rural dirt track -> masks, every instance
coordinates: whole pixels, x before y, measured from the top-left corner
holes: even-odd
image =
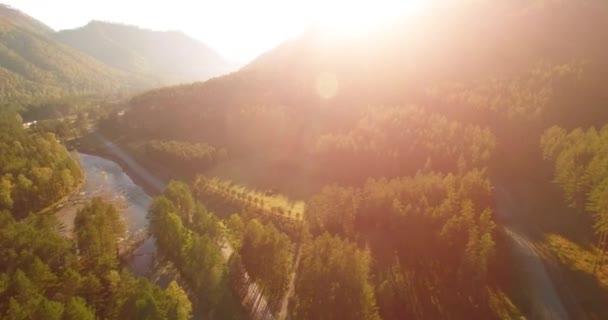
[[[535,248],[534,244],[526,235],[523,228],[517,225],[511,214],[517,210],[522,211],[527,210],[515,201],[510,193],[500,185],[495,183],[495,195],[497,216],[510,240],[514,256],[516,260],[522,267],[530,295],[532,312],[531,319],[552,320],[564,320],[569,319],[568,313],[562,302],[554,284],[549,276],[541,258]]]
[[[163,181],[141,165],[119,146],[109,140],[99,133],[94,133],[94,136],[103,144],[107,151],[117,157],[136,174],[154,189],[157,193],[162,193],[166,185]],[[269,306],[258,285],[252,281],[247,281],[248,284],[245,290],[246,294],[242,298],[242,303],[250,314],[251,319],[266,319],[270,320],[277,318],[269,310]],[[221,248],[221,252],[224,259],[228,261],[234,250],[226,239]],[[249,280],[249,276],[245,273],[245,278]]]

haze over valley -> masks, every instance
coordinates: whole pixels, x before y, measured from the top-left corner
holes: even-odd
[[[468,1],[288,1],[172,3],[92,2],[89,9],[77,3],[62,22],[58,8],[69,0],[52,7],[27,1],[0,7],[0,319],[588,319],[608,319],[608,258],[608,151],[608,4],[602,0]],[[25,8],[38,12],[41,21],[29,15]],[[99,13],[83,26],[80,20]]]

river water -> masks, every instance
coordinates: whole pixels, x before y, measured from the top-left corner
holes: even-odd
[[[151,198],[145,191],[130,178],[116,162],[97,156],[77,152],[85,178],[84,183],[79,195],[74,197],[72,204],[66,206],[57,212],[58,219],[64,224],[66,235],[71,236],[76,211],[82,206],[81,202],[96,197],[100,197],[107,201],[112,202],[120,211],[124,220],[127,231],[127,237],[145,232],[149,222],[146,217]],[[135,249],[126,262],[127,268],[133,273],[140,276],[146,276],[151,269],[156,248],[153,238],[148,238]]]

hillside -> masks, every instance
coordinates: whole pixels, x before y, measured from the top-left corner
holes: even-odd
[[[128,93],[161,85],[204,80],[228,71],[228,64],[212,49],[180,32],[155,32],[130,26],[98,22],[92,22],[82,28],[57,32],[39,21],[16,9],[0,4],[0,101],[0,105],[9,105],[13,107],[22,108],[72,96],[97,95],[112,95],[118,93]]]
[[[37,20],[23,13],[18,10],[3,4],[0,4],[0,18],[11,21],[14,24],[25,29],[42,34],[49,34],[54,32],[54,30],[48,26]]]
[[[63,43],[86,53],[106,64],[129,73],[153,77],[167,84],[173,84],[183,82],[201,81],[227,72],[231,66],[215,51],[201,42],[192,38],[180,32],[162,32],[143,29],[133,26],[96,21],[92,21],[85,26],[71,30],[64,30],[54,34],[53,38]]]
[[[113,93],[119,90],[127,91],[145,83],[143,78],[131,76],[124,72],[111,68],[88,56],[76,50],[60,44],[48,37],[50,29],[39,22],[28,16],[8,7],[0,6],[0,99],[2,103],[14,106],[23,106],[39,99],[55,98],[70,95],[79,95],[95,93]]]
[[[499,115],[529,118],[550,122],[549,118],[576,121],[563,114],[572,111],[574,99],[585,97],[586,109],[601,113],[607,97],[597,84],[607,67],[608,46],[599,38],[594,38],[594,31],[608,29],[608,13],[605,5],[599,1],[574,2],[556,1],[530,3],[526,1],[493,3],[482,1],[455,9],[435,10],[432,17],[424,16],[401,23],[362,37],[340,38],[322,30],[312,30],[263,55],[238,72],[203,83],[154,90],[134,98],[131,110],[126,117],[132,125],[151,134],[200,140],[225,145],[227,138],[238,134],[234,111],[255,106],[281,109],[274,114],[290,119],[289,130],[300,130],[297,139],[310,142],[306,135],[347,128],[364,108],[376,105],[390,106],[408,104],[416,104],[458,117],[474,115],[468,119],[487,123],[487,119]],[[486,101],[492,91],[511,90],[501,95],[502,100]],[[598,120],[595,116],[582,113],[575,119],[587,121]],[[278,119],[274,130],[284,125]],[[555,90],[569,85],[570,91]],[[203,124],[204,128],[194,131],[190,129]],[[544,98],[558,104],[541,103]],[[512,82],[529,82],[515,87]],[[467,113],[481,108],[485,112]],[[531,110],[543,108],[542,114]],[[504,104],[491,107],[490,102]],[[456,105],[464,109],[457,112]]]
[[[196,193],[221,216],[237,212],[226,224],[243,245],[240,250],[244,268],[253,274],[258,269],[260,281],[278,281],[277,290],[267,290],[270,296],[282,296],[287,271],[266,272],[258,246],[266,229],[283,231],[301,249],[290,313],[297,319],[329,318],[392,319],[515,319],[523,313],[531,318],[552,318],[541,313],[561,305],[558,297],[553,306],[542,305],[545,294],[533,279],[541,273],[550,296],[572,297],[562,302],[572,318],[582,318],[574,305],[581,302],[588,318],[604,318],[608,315],[601,304],[607,290],[597,281],[577,282],[592,271],[576,265],[570,248],[585,248],[585,258],[599,252],[592,237],[571,237],[578,230],[591,230],[594,223],[582,218],[558,231],[554,226],[568,215],[567,206],[552,194],[551,177],[540,148],[541,134],[554,124],[570,129],[608,123],[608,95],[601,84],[608,80],[608,47],[600,30],[608,30],[608,7],[603,1],[504,1],[454,1],[459,6],[441,8],[368,34],[346,37],[315,28],[271,50],[235,73],[200,83],[157,89],[132,98],[126,114],[109,118],[100,125],[153,169],[172,177],[194,179]],[[553,151],[567,196],[576,186],[577,204],[582,202],[588,176],[576,164],[588,162],[590,150],[597,153],[594,171],[606,163],[595,130],[589,131],[589,147],[571,143],[564,130],[553,131],[548,137],[546,147]],[[573,292],[551,282],[553,271],[563,275]],[[533,264],[517,254],[519,245],[535,259]],[[281,203],[305,202],[303,213]],[[598,293],[583,301],[587,287]],[[555,262],[547,273],[541,260]],[[276,195],[294,201],[270,201]],[[357,304],[343,299],[357,295]],[[225,148],[221,158],[214,152]],[[277,261],[283,250],[275,249]],[[580,129],[571,135],[581,138]]]

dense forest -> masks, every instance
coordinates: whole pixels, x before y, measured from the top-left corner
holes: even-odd
[[[129,91],[128,87],[139,81],[134,77],[130,78],[128,74],[109,67],[79,51],[58,43],[49,37],[48,28],[15,10],[0,4],[0,12],[5,13],[0,16],[0,97],[2,101],[0,105],[4,108],[16,105],[25,105],[49,98],[57,99],[67,95],[84,95],[93,93],[110,94],[120,90]]]
[[[212,49],[180,32],[158,32],[125,25],[94,21],[81,28],[57,32],[33,18],[7,5],[0,4],[0,108],[27,108],[31,105],[38,105],[68,97],[97,96],[112,97],[129,94],[161,85],[205,80],[232,68]]]
[[[182,182],[172,181],[162,194],[154,199],[149,211],[150,229],[151,234],[156,238],[160,256],[170,262],[188,285],[188,290],[192,292],[191,297],[195,297],[194,305],[202,310],[194,312],[214,318],[229,319],[239,318],[241,314],[240,307],[229,285],[227,262],[222,253],[223,239],[223,232],[217,218],[208,212],[204,206],[194,198],[188,185]]]
[[[57,230],[58,223],[53,215],[31,215],[17,222],[8,211],[0,211],[0,248],[2,259],[0,270],[0,317],[4,319],[139,319],[191,319],[192,306],[185,291],[174,281],[164,290],[143,278],[138,278],[119,268],[116,245],[124,230],[117,209],[97,198],[77,212],[74,240],[65,239]]]
[[[496,185],[514,190],[521,181],[545,181],[544,158],[556,160],[556,181],[564,190],[567,200],[592,213],[601,247],[606,245],[601,209],[601,141],[580,142],[578,130],[569,135],[553,128],[541,138],[544,131],[555,124],[571,130],[579,126],[602,125],[608,120],[605,107],[608,97],[600,84],[605,81],[607,48],[596,31],[607,26],[608,10],[600,1],[571,2],[555,1],[462,2],[457,9],[436,10],[432,19],[424,15],[373,33],[373,47],[363,38],[339,39],[314,28],[270,51],[237,72],[202,83],[158,89],[133,97],[125,114],[110,116],[100,126],[107,135],[144,145],[170,139],[188,145],[199,143],[227,149],[226,157],[213,165],[201,159],[192,164],[192,179],[197,172],[211,177],[197,177],[194,194],[224,217],[233,241],[239,250],[242,267],[254,276],[260,268],[246,253],[257,245],[271,252],[265,263],[283,263],[274,267],[275,274],[260,274],[255,280],[268,286],[270,276],[278,285],[265,293],[271,298],[284,288],[286,274],[296,269],[295,285],[288,302],[293,318],[399,319],[404,318],[514,318],[522,312],[504,295],[513,296],[517,269],[506,267],[511,261],[506,236],[496,214]],[[301,218],[271,197],[275,191],[306,202]],[[146,159],[163,165],[164,171],[176,177],[183,165],[168,164],[161,155]],[[269,176],[259,185],[239,167],[263,171]],[[541,201],[547,194],[541,188],[533,194]],[[283,244],[275,230],[294,243]],[[233,183],[223,184],[214,179],[215,174]],[[290,258],[295,266],[287,268]]]
[[[598,129],[592,127],[587,130],[579,128],[569,132],[559,127],[551,127],[543,134],[541,142],[545,159],[554,163],[554,180],[561,188],[566,203],[580,212],[590,215],[593,221],[593,227],[597,236],[600,251],[594,263],[594,269],[603,263],[608,243],[608,217],[606,192],[608,192],[608,174],[606,166],[608,159],[607,146],[608,126]]]
[[[223,148],[216,148],[207,144],[201,143],[190,143],[172,140],[151,140],[146,142],[143,148],[142,156],[163,163],[170,163],[177,168],[180,168],[180,172],[192,175],[219,162],[227,157],[227,151]]]
[[[25,127],[19,115],[12,112],[1,112],[0,117],[1,178],[0,183],[0,277],[0,319],[13,319],[191,319],[192,305],[186,293],[176,282],[171,282],[164,290],[144,278],[137,278],[121,267],[117,247],[125,237],[124,221],[114,206],[97,198],[84,204],[75,214],[73,235],[65,237],[64,227],[51,212],[37,212],[50,207],[59,200],[78,190],[83,178],[79,164],[58,141],[55,135],[41,127]]]
[[[287,235],[275,227],[272,223],[264,224],[258,219],[244,219],[239,215],[233,214],[230,219],[228,226],[235,239],[233,240],[238,251],[233,260],[234,268],[242,273],[246,271],[251,280],[260,285],[261,293],[266,297],[271,308],[274,312],[278,311],[281,302],[288,289],[291,274],[293,270],[293,244]],[[233,280],[239,288],[243,286],[243,279],[233,273]]]
[[[608,79],[608,47],[600,30],[608,30],[608,5],[601,1],[500,1],[461,1],[360,36],[339,38],[317,26],[265,53],[237,72],[201,82],[151,90],[116,103],[84,95],[88,85],[71,84],[68,91],[40,90],[35,76],[54,82],[60,76],[39,71],[10,50],[10,73],[32,80],[30,89],[5,90],[11,106],[0,117],[0,317],[12,319],[264,319],[478,319],[561,318],[537,312],[558,305],[572,318],[608,318],[605,300],[608,284],[608,107],[608,93],[602,86]],[[55,217],[44,210],[78,190],[84,174],[60,142],[73,141],[90,131],[114,141],[119,153],[130,154],[146,168],[131,171],[135,178],[145,169],[169,182],[152,200],[146,215],[156,248],[154,264],[172,277],[163,288],[148,278],[138,278],[124,270],[118,248],[126,236],[120,209],[97,198],[85,203],[75,215],[73,236],[65,237]],[[143,75],[159,66],[146,65],[156,58],[145,44],[128,40],[132,48],[117,46],[111,39],[129,39],[147,31],[97,22],[58,36],[114,67]],[[30,19],[0,10],[0,37],[29,37],[50,46],[47,29]],[[556,305],[542,306],[543,296],[556,295]],[[46,119],[33,125],[24,125],[22,119]],[[130,157],[117,157],[128,170]],[[537,287],[545,281],[550,284],[549,292]],[[126,59],[112,60],[117,50]],[[171,72],[184,73],[177,65]]]
[[[460,5],[458,9],[433,12],[446,19],[422,17],[374,33],[375,43],[370,47],[365,39],[335,39],[315,29],[287,42],[263,55],[238,72],[200,83],[153,90],[132,99],[127,113],[111,122],[120,124],[107,132],[115,133],[119,127],[125,136],[200,142],[226,148],[230,155],[244,159],[255,157],[290,168],[313,166],[334,173],[335,166],[326,170],[329,160],[335,157],[343,176],[348,174],[342,157],[362,156],[370,160],[386,156],[376,170],[364,162],[359,166],[376,172],[363,172],[362,179],[369,175],[411,174],[430,158],[431,165],[441,170],[454,168],[457,161],[461,154],[466,165],[480,165],[463,152],[430,150],[435,136],[441,137],[442,133],[420,133],[422,139],[407,135],[408,125],[394,121],[391,134],[382,135],[392,116],[419,122],[428,121],[445,135],[466,136],[466,141],[445,141],[466,148],[481,148],[473,151],[480,158],[487,157],[486,149],[496,146],[496,155],[510,158],[509,167],[526,166],[524,157],[514,156],[521,153],[536,157],[538,152],[537,138],[546,127],[556,124],[572,127],[597,123],[608,116],[602,106],[608,97],[600,85],[607,69],[603,56],[608,50],[595,31],[606,23],[606,6],[599,1],[571,2],[556,1],[514,2],[500,1],[496,3],[478,1]],[[396,172],[386,158],[402,163],[399,152],[392,150],[383,153],[377,150],[392,142],[401,149],[407,143],[410,153],[419,144],[429,144],[420,150],[421,155],[411,157],[413,169]],[[429,120],[417,119],[409,109],[419,109]],[[559,21],[571,21],[574,32],[563,29]],[[496,43],[496,34],[509,41]],[[486,48],[482,43],[494,43],[497,48]],[[580,100],[586,101],[586,108],[578,108]],[[531,24],[536,32],[524,33]],[[496,137],[499,142],[491,143],[489,135]]]
[[[465,318],[467,314],[478,314],[490,319],[491,314],[488,296],[500,272],[496,267],[500,257],[496,255],[496,231],[492,208],[493,203],[491,185],[483,171],[474,170],[460,176],[422,173],[413,176],[394,179],[369,180],[362,189],[328,186],[310,200],[305,215],[313,234],[330,233],[365,245],[375,262],[371,269],[377,280],[377,301],[382,318],[445,318],[449,315],[455,318]],[[398,284],[398,278],[408,282]],[[348,296],[345,291],[337,297]],[[459,288],[454,291],[445,288]],[[442,301],[438,306],[434,301]],[[447,304],[451,309],[444,309]]]
[[[413,173],[423,167],[444,172],[455,172],[485,165],[489,159],[495,145],[495,138],[487,128],[452,121],[441,115],[426,112],[421,108],[404,107],[400,108],[375,108],[362,116],[348,133],[324,134],[320,136],[314,149],[319,165],[324,171],[325,176],[333,176],[361,181],[369,177],[379,176],[390,177]],[[349,158],[358,160],[349,163]]]
[[[0,210],[9,210],[15,218],[25,218],[29,212],[36,212],[43,209],[71,193],[81,183],[82,175],[79,165],[67,152],[64,146],[59,143],[55,135],[47,132],[25,129],[19,115],[11,112],[0,112],[0,191],[1,197]]]

